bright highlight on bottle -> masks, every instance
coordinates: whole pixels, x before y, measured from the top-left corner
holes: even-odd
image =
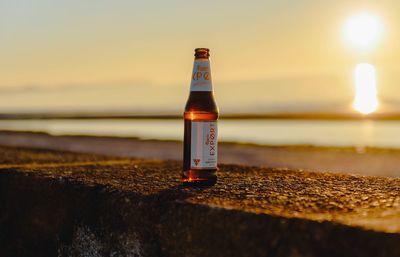
[[[366,63],[362,63],[357,65],[355,69],[354,75],[355,89],[355,96],[353,104],[353,108],[363,114],[368,114],[373,112],[377,110],[378,106],[378,102],[376,82],[376,74],[374,66]]]
[[[376,15],[367,12],[363,12],[355,15],[349,18],[345,24],[343,30],[343,37],[346,42],[358,50],[368,50],[373,46],[381,39],[383,32],[383,25],[380,19]]]

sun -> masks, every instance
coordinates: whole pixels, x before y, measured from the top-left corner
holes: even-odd
[[[372,13],[368,12],[361,12],[350,17],[345,23],[343,29],[343,37],[344,41],[350,45],[358,50],[367,50],[374,46],[381,39],[383,32],[383,26],[382,22],[379,17]]]
[[[376,82],[376,75],[375,68],[372,64],[362,63],[356,66],[354,74],[355,90],[355,95],[353,103],[353,108],[359,112],[363,114],[368,114],[373,112],[377,110],[378,106],[378,100]]]

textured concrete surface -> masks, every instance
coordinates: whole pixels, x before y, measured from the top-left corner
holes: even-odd
[[[157,161],[125,159],[111,159],[107,157],[58,152],[0,147],[0,186],[0,256],[400,256],[400,179],[379,177],[373,177],[281,169],[273,169],[234,165],[221,165],[217,184],[211,188],[201,189],[183,187],[179,181],[180,163],[173,161]]]

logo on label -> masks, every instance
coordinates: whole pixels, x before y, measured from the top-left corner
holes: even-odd
[[[199,80],[203,79],[206,80],[210,80],[210,73],[208,72],[194,72],[192,76],[192,79],[196,81]]]
[[[217,168],[217,121],[193,121],[191,124],[191,158],[190,156],[191,164],[191,168],[198,169],[202,169]]]
[[[200,159],[193,159],[194,162],[197,167],[200,161]]]
[[[211,80],[210,64],[208,60],[196,60],[194,64],[192,75],[191,86],[191,91],[212,91],[212,84]]]
[[[196,81],[199,80],[210,80],[210,77],[209,66],[207,66],[197,65],[197,71],[194,71],[192,77],[192,79]]]
[[[206,140],[205,144],[209,146],[209,155],[211,156],[215,155],[216,150],[215,147],[215,129],[213,124],[210,124],[209,134],[207,134]]]

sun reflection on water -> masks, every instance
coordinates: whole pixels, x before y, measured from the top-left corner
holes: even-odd
[[[376,75],[375,68],[372,64],[362,63],[357,65],[354,72],[355,94],[353,104],[353,108],[359,112],[363,114],[368,114],[373,112],[377,110],[379,104],[377,94],[376,79]]]

